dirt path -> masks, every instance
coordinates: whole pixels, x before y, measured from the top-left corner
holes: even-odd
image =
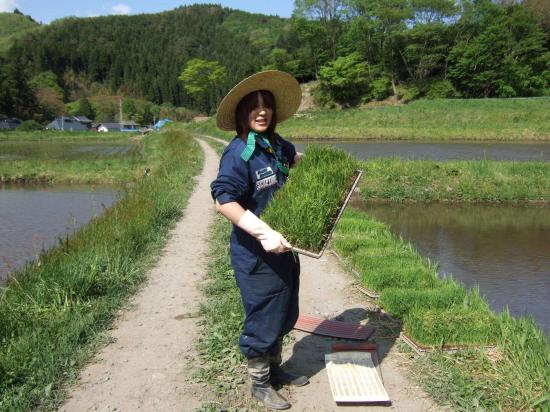
[[[95,361],[83,370],[78,384],[61,410],[80,412],[93,410],[106,411],[190,411],[201,405],[207,398],[209,390],[192,382],[191,377],[195,370],[193,363],[197,358],[195,348],[199,332],[195,316],[201,296],[195,285],[204,277],[205,260],[203,256],[207,249],[208,230],[214,214],[210,195],[209,184],[216,176],[218,164],[217,154],[206,144],[199,141],[206,155],[202,173],[197,178],[197,184],[182,218],[171,232],[170,238],[156,266],[149,274],[147,283],[133,301],[131,309],[124,312],[117,321],[112,332],[113,343],[107,346],[97,354]]]
[[[385,387],[392,401],[391,408],[381,406],[377,407],[353,406],[338,407],[333,400],[324,361],[324,353],[330,353],[331,344],[338,340],[308,334],[297,330],[291,332],[296,341],[285,348],[284,359],[293,370],[305,372],[310,378],[310,384],[303,387],[289,390],[285,392],[292,404],[292,410],[301,411],[353,411],[357,410],[380,411],[394,410],[411,412],[434,411],[438,410],[432,400],[419,388],[408,380],[405,375],[405,368],[400,364],[404,360],[395,345],[395,340],[387,330],[380,328],[373,338],[379,346],[382,373]],[[349,274],[343,271],[338,260],[330,253],[325,253],[322,258],[316,259],[300,256],[301,263],[300,310],[303,314],[358,323],[368,323],[367,317],[376,319],[375,309],[354,286],[356,280]]]
[[[146,285],[134,300],[132,309],[125,311],[116,324],[112,334],[114,342],[103,349],[97,356],[97,360],[81,372],[81,379],[61,411],[135,411],[192,411],[208,400],[210,389],[194,384],[191,378],[197,366],[195,346],[199,331],[194,317],[201,297],[195,286],[202,278],[205,270],[204,253],[207,249],[208,228],[213,216],[208,185],[215,177],[219,160],[209,145],[199,141],[205,152],[205,165],[183,217],[174,229],[162,257],[150,274]],[[352,286],[354,279],[342,270],[338,261],[327,252],[320,260],[302,257],[301,294],[301,313],[355,322],[364,321],[369,315],[367,302]],[[292,411],[330,411],[341,410],[333,401],[324,364],[324,354],[330,350],[331,339],[294,331],[295,342],[285,348],[285,358],[294,369],[308,373],[310,384],[302,388],[282,390],[293,404]],[[393,401],[392,410],[413,411],[438,410],[425,394],[407,380],[392,338],[383,339],[380,333],[376,340],[380,344],[385,385]],[[389,410],[389,407],[345,407],[345,410]]]

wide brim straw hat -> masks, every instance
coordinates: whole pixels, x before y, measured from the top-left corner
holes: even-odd
[[[270,70],[257,73],[243,80],[233,87],[222,100],[218,108],[216,116],[216,123],[218,128],[225,131],[236,131],[236,109],[238,104],[245,96],[254,91],[265,90],[271,92],[274,96],[276,104],[277,122],[279,123],[288,119],[297,111],[300,105],[302,96],[300,86],[298,82],[293,76],[288,73],[276,70]]]

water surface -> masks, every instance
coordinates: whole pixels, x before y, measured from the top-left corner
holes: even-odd
[[[511,143],[501,142],[495,143],[479,142],[430,142],[378,141],[316,141],[311,143],[301,142],[294,142],[298,151],[304,151],[308,144],[317,144],[330,145],[347,151],[364,160],[381,157],[396,157],[409,160],[437,160],[435,161],[486,159],[508,161],[550,161],[550,143]]]
[[[439,274],[450,273],[457,279],[470,286],[479,285],[480,290],[487,298],[492,308],[498,311],[508,306],[513,315],[530,315],[550,335],[550,206],[471,205],[421,204],[395,204],[366,203],[354,198],[354,204],[374,217],[390,226],[391,230],[412,243],[421,254],[439,262]]]
[[[26,261],[35,259],[38,253],[55,245],[67,235],[72,233],[95,217],[99,215],[116,201],[121,190],[111,186],[56,186],[52,187],[44,186],[14,186],[4,187],[0,186],[0,284],[4,281],[9,272],[23,267]]]

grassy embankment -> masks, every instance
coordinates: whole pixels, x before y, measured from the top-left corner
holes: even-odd
[[[466,410],[478,407],[484,410],[531,410],[550,406],[550,349],[544,333],[529,319],[515,319],[507,313],[493,314],[486,301],[474,290],[468,290],[451,279],[442,279],[437,276],[435,265],[418,254],[411,245],[392,235],[386,225],[379,223],[364,213],[348,210],[337,229],[333,246],[360,275],[362,284],[380,293],[379,304],[390,313],[402,319],[405,332],[419,343],[428,346],[486,344],[496,345],[496,351],[465,349],[453,354],[435,352],[415,361],[415,365],[421,368],[418,379],[436,399],[457,409]]]
[[[369,139],[382,140],[449,141],[463,140],[520,142],[525,141],[550,141],[550,119],[547,115],[550,111],[550,98],[534,98],[530,99],[454,99],[420,100],[404,105],[342,110],[324,109],[301,113],[278,126],[278,131],[283,137],[296,140],[311,139],[365,140]],[[233,137],[233,133],[226,133],[216,130],[214,119],[188,126],[199,132],[225,138]]]
[[[146,160],[143,155],[143,138],[111,133],[106,135],[89,133],[33,132],[26,133],[10,132],[0,134],[0,183],[32,183],[36,182],[49,183],[124,183],[140,176],[146,164]]]
[[[42,255],[8,282],[0,299],[0,411],[55,409],[64,398],[64,383],[76,378],[78,371],[105,337],[102,332],[112,321],[116,311],[136,289],[155,259],[156,253],[165,241],[168,229],[180,215],[193,187],[193,176],[197,174],[202,163],[202,152],[194,140],[186,133],[176,128],[171,128],[158,135],[149,136],[144,142],[144,157],[151,167],[152,175],[136,179],[124,198],[114,206],[57,247]]]

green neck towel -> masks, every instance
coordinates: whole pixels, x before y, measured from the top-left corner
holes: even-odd
[[[289,173],[289,168],[283,165],[278,158],[276,153],[268,139],[264,134],[258,133],[251,130],[248,134],[246,146],[241,153],[240,157],[246,162],[248,162],[254,152],[256,143],[256,138],[260,137],[269,150],[268,151],[275,157],[276,161],[277,167],[280,171],[286,175],[290,174]]]

